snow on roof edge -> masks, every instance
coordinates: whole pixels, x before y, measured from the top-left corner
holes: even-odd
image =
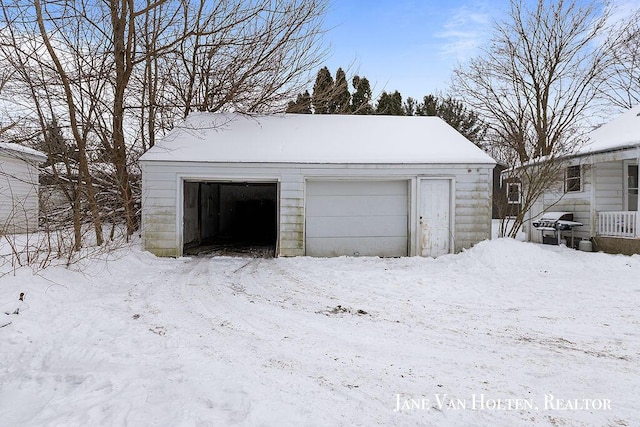
[[[251,116],[224,113],[194,113],[161,139],[139,159],[143,162],[157,161],[180,162],[296,164],[416,164],[445,163],[496,164],[495,160],[441,119],[433,117],[280,114],[276,115]]]
[[[185,163],[189,162],[202,163],[229,164],[259,164],[282,165],[293,165],[297,164],[310,165],[381,165],[415,165],[444,164],[456,163],[454,164],[484,165],[495,165],[499,162],[495,160],[487,161],[466,161],[462,162],[458,159],[442,159],[426,161],[418,161],[414,162],[406,161],[370,161],[348,162],[312,161],[256,161],[234,160],[226,160],[222,161],[210,160],[173,159],[155,159],[157,158],[143,159],[142,157],[138,160],[141,162],[152,162]]]
[[[589,133],[587,143],[578,149],[571,157],[582,156],[620,150],[637,147],[640,143],[640,104],[617,116],[613,119],[594,130]]]
[[[612,146],[591,151],[579,151],[566,157],[580,157],[612,152],[627,150],[631,150],[633,149],[640,148],[640,140],[627,143],[621,143],[618,145],[612,145]]]
[[[31,148],[15,143],[4,143],[0,142],[0,153],[9,152],[10,157],[20,158],[29,157],[38,161],[44,161],[47,159],[47,155],[41,152]]]

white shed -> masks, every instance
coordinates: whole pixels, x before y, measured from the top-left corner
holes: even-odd
[[[492,172],[495,161],[442,120],[435,117],[364,116],[352,115],[280,115],[252,117],[233,114],[195,113],[142,156],[142,231],[145,249],[162,256],[181,256],[188,247],[213,243],[264,244],[272,246],[275,256],[409,256],[414,255],[433,256],[460,251],[490,237]]]
[[[39,181],[39,165],[46,160],[46,155],[35,150],[13,143],[0,143],[0,234],[23,233],[36,230],[38,226],[39,201],[38,197]]]

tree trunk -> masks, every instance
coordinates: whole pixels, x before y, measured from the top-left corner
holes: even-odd
[[[78,192],[84,186],[86,191],[96,237],[96,245],[103,245],[102,227],[101,220],[95,197],[95,194],[91,177],[88,166],[85,140],[81,136],[78,127],[76,115],[76,110],[70,85],[68,76],[63,67],[51,43],[43,20],[40,2],[39,0],[35,0],[34,5],[37,16],[37,23],[44,43],[55,65],[56,70],[62,81],[70,118],[71,128],[79,153]]]
[[[132,68],[131,47],[134,28],[134,19],[131,1],[125,0],[111,0],[111,16],[113,33],[115,68],[115,89],[113,105],[113,124],[112,135],[113,141],[111,159],[116,171],[127,230],[127,235],[131,235],[136,231],[138,226],[134,208],[134,203],[127,162],[127,156],[124,132],[124,119],[125,107],[124,102],[125,90],[128,84]]]

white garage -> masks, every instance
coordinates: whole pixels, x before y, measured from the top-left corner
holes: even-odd
[[[219,245],[267,247],[273,256],[437,256],[458,251],[490,237],[492,171],[495,161],[439,118],[420,117],[328,115],[290,115],[256,116],[198,113],[190,116],[141,157],[143,174],[142,231],[145,248],[158,255],[169,256],[197,253],[198,248]]]

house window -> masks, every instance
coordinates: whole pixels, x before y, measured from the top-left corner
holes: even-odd
[[[575,166],[570,166],[566,168],[565,173],[565,184],[564,188],[566,193],[571,192],[577,192],[581,191],[581,168],[579,164]]]
[[[518,182],[513,182],[511,183],[507,183],[507,204],[521,204],[521,184]]]

